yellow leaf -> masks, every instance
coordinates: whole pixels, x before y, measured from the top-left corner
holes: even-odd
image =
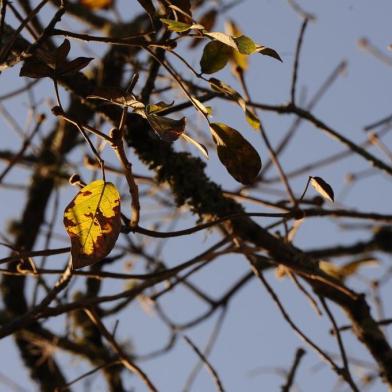
[[[120,196],[115,186],[111,183],[101,180],[97,180],[82,188],[66,208],[64,214],[64,226],[71,240],[71,251],[73,268],[76,269],[93,264],[101,260],[110,253],[115,244],[121,229],[120,202]]]
[[[97,10],[110,8],[113,5],[114,1],[115,0],[80,0],[80,3],[85,6],[93,10]]]

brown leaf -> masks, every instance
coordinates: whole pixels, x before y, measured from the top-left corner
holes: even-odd
[[[86,7],[92,10],[96,10],[107,9],[113,6],[114,2],[114,0],[80,0],[80,3]]]
[[[28,58],[24,63],[20,71],[20,76],[35,78],[52,77],[54,72],[54,70],[47,65],[33,58]]]
[[[172,142],[178,139],[185,130],[186,119],[184,117],[179,120],[175,120],[167,117],[161,116],[154,114],[147,114],[147,119],[151,127],[158,136],[163,140],[168,142]]]
[[[218,156],[220,160],[234,179],[244,184],[249,184],[253,183],[261,168],[261,160],[259,155],[250,143],[236,130],[223,123],[211,123],[210,126],[214,141],[216,143]]]

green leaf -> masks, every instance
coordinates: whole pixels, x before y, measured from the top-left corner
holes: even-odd
[[[189,30],[196,27],[192,27],[195,26],[200,26],[201,29],[205,28],[204,27],[200,25],[195,25],[182,22],[175,20],[160,18],[161,22],[167,25],[167,28],[171,31],[179,33],[188,31]]]
[[[146,110],[147,114],[158,113],[170,107],[174,104],[174,100],[170,103],[165,103],[164,101],[160,101],[154,104],[150,104],[146,106]]]
[[[262,46],[258,46],[255,51],[264,55],[269,56],[276,59],[281,62],[283,62],[280,56],[279,55],[274,49]]]
[[[117,240],[121,227],[120,200],[120,196],[115,186],[111,183],[101,180],[97,180],[82,188],[66,208],[64,214],[64,226],[71,240],[71,246],[72,264],[74,269],[81,268],[98,262],[108,255],[113,248]]]
[[[311,181],[310,182],[311,184],[318,193],[325,198],[332,202],[334,202],[334,192],[331,186],[320,177],[311,177]]]
[[[234,38],[234,40],[240,53],[246,55],[250,55],[254,53],[256,51],[257,47],[253,40],[245,35],[241,35],[241,36]]]
[[[259,129],[260,125],[260,121],[257,115],[251,110],[247,107],[245,109],[245,117],[248,123],[255,129]]]
[[[172,142],[178,139],[183,133],[185,129],[186,121],[185,116],[179,120],[175,120],[167,117],[161,116],[154,114],[147,114],[147,120],[154,131],[161,139],[168,142]]]
[[[211,123],[210,128],[214,141],[217,146],[217,152],[220,160],[234,179],[243,184],[249,184],[253,183],[261,168],[261,160],[258,153],[248,141],[236,130],[223,123]]]
[[[231,54],[231,48],[224,44],[220,42],[216,41],[212,41],[207,44],[204,48],[202,57],[200,61],[201,72],[207,74],[211,74],[216,72],[224,68],[228,61]]]

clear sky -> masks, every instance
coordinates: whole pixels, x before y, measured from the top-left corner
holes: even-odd
[[[392,68],[359,47],[357,42],[364,37],[388,55],[387,46],[392,43],[391,25],[392,5],[388,0],[371,1],[359,0],[297,1],[307,11],[315,15],[317,19],[309,23],[304,39],[299,68],[298,93],[308,102],[326,78],[342,60],[347,61],[347,69],[337,80],[313,111],[321,119],[347,137],[357,142],[367,140],[363,126],[392,113]],[[336,381],[335,375],[327,365],[315,366],[321,361],[291,330],[259,282],[254,280],[243,288],[230,304],[219,335],[209,358],[219,374],[227,391],[277,391],[284,380],[275,370],[290,368],[297,347],[302,346],[308,351],[296,377],[298,391],[332,391]],[[289,99],[295,47],[301,23],[299,15],[284,0],[249,0],[241,2],[222,16],[214,30],[223,31],[225,18],[233,18],[243,31],[257,42],[276,49],[283,59],[283,64],[264,56],[252,56],[247,77],[253,101],[274,104],[286,103]],[[369,168],[367,162],[355,157],[297,177],[291,183],[296,194],[301,194],[309,175],[321,176],[333,186],[336,196],[336,205],[376,212],[390,213],[392,190],[390,178],[380,174],[368,177],[345,192],[347,175]],[[278,280],[272,272],[266,275],[296,322],[313,338],[329,352],[338,353],[335,339],[328,334],[329,324],[325,318],[319,318],[289,279]],[[168,332],[154,312],[147,315],[140,302],[134,302],[119,325],[117,335],[120,340],[130,340],[137,354],[142,355],[163,347],[169,337]],[[197,358],[181,338],[171,352],[155,360],[139,362],[162,392],[181,392]],[[312,126],[302,123],[293,143],[282,158],[282,166],[288,171],[344,149]],[[250,268],[241,256],[226,256],[194,276],[192,281],[216,298]],[[308,249],[335,243],[351,243],[368,235],[360,231],[347,232],[325,219],[310,219],[302,225],[295,240],[295,245]],[[162,253],[167,266],[173,266],[192,257],[217,239],[213,232],[205,232],[188,237],[169,240]],[[0,391],[12,390],[4,381],[3,374],[13,379],[26,391],[34,390],[21,364],[11,338],[0,340]],[[161,305],[174,320],[186,321],[208,309],[181,286],[161,300]],[[267,161],[267,151],[260,138],[246,123],[240,110],[230,105],[212,103],[215,121],[223,121],[244,133],[259,152],[263,161]],[[19,215],[24,201],[23,192],[0,188],[0,232],[5,233],[8,220]],[[261,112],[261,117],[270,138],[274,144],[284,135],[294,118]],[[237,189],[238,185],[219,163],[212,152],[206,168],[212,179],[228,189]],[[200,348],[204,348],[219,316],[219,310],[213,318],[186,332]],[[2,102],[23,128],[26,121],[24,116],[27,99],[23,97]],[[90,369],[89,365],[59,353],[60,361],[65,364],[67,377],[71,379]],[[20,85],[17,67],[0,75],[0,96]],[[0,115],[2,149],[17,149],[15,133]],[[210,375],[202,368],[194,382],[192,392],[215,391]],[[48,99],[54,100],[54,93],[49,82],[40,82],[41,108],[50,116]],[[350,334],[345,334],[345,341],[350,355],[370,360],[369,356]],[[25,170],[15,169],[7,179],[18,184],[28,181]],[[196,53],[180,48],[191,64],[197,68],[201,53],[200,45]],[[139,12],[139,7],[129,7],[124,2],[119,4],[124,20]],[[74,193],[73,187],[62,190],[60,202],[62,211]],[[215,75],[239,88],[228,68]],[[55,240],[51,246],[67,246],[59,215],[56,230],[65,240]],[[102,379],[91,377],[91,391],[105,391]],[[65,257],[51,257],[46,265],[55,268],[63,265]],[[137,391],[144,391],[144,386],[133,376],[126,381]],[[351,279],[348,284],[360,291],[366,288],[359,279]],[[105,281],[105,291],[116,291],[120,286]],[[195,219],[189,216],[183,223],[182,228],[194,224]],[[64,318],[47,323],[61,329]],[[88,390],[84,383],[75,385],[74,391]],[[378,276],[377,270],[365,269],[363,273]],[[0,246],[0,258],[8,255],[8,250]],[[107,327],[113,327],[115,319],[104,319]],[[257,211],[259,206],[246,205],[247,211]],[[339,320],[345,322],[341,312],[333,307]],[[199,125],[202,120],[193,114],[192,121]],[[276,170],[272,168],[267,177],[276,177]],[[392,294],[390,287],[383,292],[386,298]],[[373,391],[385,390],[384,386],[377,384]],[[69,18],[64,28],[73,29]],[[158,243],[151,241],[152,254]],[[384,143],[391,145],[392,137],[387,137]],[[373,149],[374,153],[387,160],[379,151]],[[136,171],[145,171],[137,162]],[[269,195],[261,187],[259,195]],[[380,255],[385,264],[391,259]],[[179,151],[189,147],[178,144]],[[386,317],[392,316],[387,307]],[[189,148],[196,156],[198,151]]]

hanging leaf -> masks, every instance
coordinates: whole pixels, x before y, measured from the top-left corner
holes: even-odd
[[[20,71],[19,77],[20,76],[22,76],[32,78],[38,78],[51,77],[53,76],[54,70],[44,63],[33,58],[30,58],[26,60],[25,61]]]
[[[245,35],[241,35],[241,36],[234,38],[234,40],[240,53],[246,55],[250,55],[254,53],[256,51],[257,47],[253,40]]]
[[[248,141],[236,130],[223,123],[210,123],[210,129],[213,136],[213,139],[217,146],[217,151],[219,159],[233,177],[242,184],[251,184],[255,179],[261,168],[261,160],[258,153]]]
[[[224,68],[228,61],[231,54],[231,48],[224,44],[220,42],[216,41],[210,41],[204,48],[202,57],[200,61],[201,72],[207,74],[211,74],[216,72]]]
[[[94,58],[83,57],[79,57],[69,62],[64,63],[60,68],[56,69],[56,73],[59,74],[64,75],[68,75],[80,71],[88,65],[93,59]]]
[[[172,106],[173,106],[174,102],[173,100],[171,103],[165,103],[164,101],[160,101],[154,104],[150,104],[146,106],[146,110],[147,114],[158,113]]]
[[[63,43],[55,50],[55,55],[54,53],[56,68],[57,68],[61,67],[65,62],[71,48],[71,47],[70,43],[68,39],[64,39]]]
[[[80,0],[80,3],[86,7],[92,10],[95,10],[108,9],[112,7],[114,3],[114,0]]]
[[[184,133],[182,133],[181,136],[185,141],[190,143],[194,145],[197,149],[198,148],[201,153],[208,159],[209,157],[207,148],[202,144],[198,142],[188,135]]]
[[[279,60],[277,61],[283,62],[281,58],[277,52],[274,49],[266,47],[261,45],[256,48],[256,52],[264,55],[269,56],[273,58]]]
[[[175,120],[167,117],[161,116],[154,114],[147,114],[147,119],[151,127],[158,136],[163,140],[168,142],[172,142],[178,139],[185,130],[186,121],[185,116],[179,120]]]
[[[331,186],[321,178],[319,177],[311,177],[311,179],[310,183],[319,194],[328,200],[332,202],[334,202],[334,192]]]
[[[190,24],[174,20],[169,19],[161,18],[161,22],[165,24],[169,30],[175,32],[180,33],[185,32],[191,29],[200,29],[198,30],[204,29],[204,26],[203,26],[199,24]]]
[[[236,50],[238,50],[237,45],[234,39],[230,35],[220,32],[203,32],[204,35],[222,43]]]
[[[232,56],[230,57],[230,61],[232,64],[232,71],[235,76],[239,76],[237,74],[237,67],[238,67],[243,71],[247,70],[248,68],[248,56],[240,53],[239,51],[235,50],[232,51]],[[241,31],[235,23],[234,21],[230,21],[226,23],[226,30],[229,35],[233,36],[238,37],[243,35]]]
[[[72,265],[75,270],[98,262],[108,255],[113,248],[117,240],[121,227],[120,202],[120,196],[115,186],[111,183],[101,180],[97,180],[82,188],[66,208],[64,214],[64,226],[71,240]]]
[[[229,85],[218,79],[214,78],[210,78],[209,83],[212,89],[216,91],[220,92],[226,95],[235,101],[241,107],[245,114],[245,117],[247,121],[254,129],[258,129],[260,125],[260,121],[255,113],[248,108],[244,99],[241,94]]]

